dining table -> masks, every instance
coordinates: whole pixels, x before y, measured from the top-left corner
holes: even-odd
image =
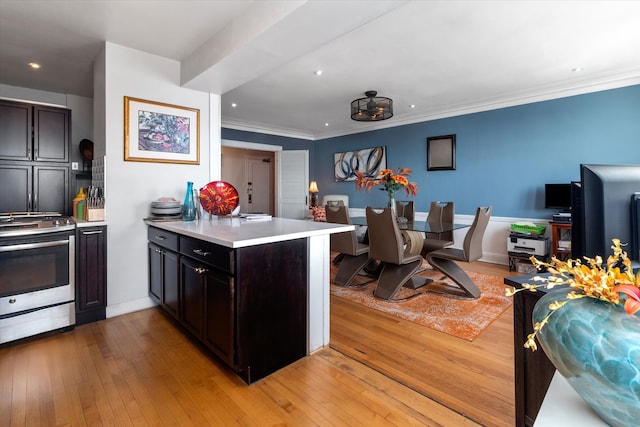
[[[404,221],[400,217],[398,223],[400,230],[413,231],[424,233],[432,233],[439,236],[443,233],[450,232],[459,229],[470,227],[470,224],[447,223],[420,221]],[[362,216],[357,216],[353,217],[350,217],[351,223],[354,225],[366,226],[367,224],[366,217]]]

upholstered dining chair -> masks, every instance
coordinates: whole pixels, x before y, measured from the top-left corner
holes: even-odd
[[[407,221],[414,221],[415,217],[415,207],[413,201],[403,201],[395,200],[397,216],[400,218],[406,218]]]
[[[487,207],[478,207],[473,221],[465,237],[462,249],[447,247],[432,251],[426,254],[426,260],[433,268],[438,270],[453,280],[460,287],[445,295],[466,299],[476,299],[480,297],[481,293],[480,291],[470,278],[455,261],[460,261],[469,263],[477,260],[481,258],[483,254],[482,244],[484,234],[488,224],[492,211],[492,206]]]
[[[333,283],[340,286],[351,287],[351,284],[360,271],[369,263],[369,246],[358,242],[356,230],[340,233],[335,233],[330,235],[330,247],[331,251],[339,252],[339,256],[338,268]],[[351,224],[347,207],[341,203],[334,205],[327,204],[325,207],[327,222],[342,224]],[[360,286],[373,282],[373,279],[359,285]]]
[[[399,299],[393,299],[399,289],[409,282],[412,289],[424,285],[425,280],[413,276],[419,271],[423,259],[420,255],[412,254],[406,251],[403,239],[397,222],[390,208],[378,209],[367,207],[366,214],[369,243],[369,259],[380,261],[381,267],[378,282],[374,292],[374,297],[392,301],[401,301],[415,297],[422,293],[415,293],[407,298]]]
[[[445,223],[453,223],[455,216],[455,203],[451,201],[445,202],[431,201],[429,211],[427,217],[427,222],[430,223],[440,224]],[[428,238],[431,238],[443,240],[453,241],[453,231],[443,233],[428,233]]]
[[[427,222],[434,225],[436,227],[444,223],[454,223],[455,213],[455,203],[451,201],[448,202],[432,201],[429,210],[427,217]],[[454,243],[453,231],[448,231],[439,233],[433,232],[429,232],[425,233],[425,240],[424,240],[421,253],[425,258],[427,253],[450,246]]]

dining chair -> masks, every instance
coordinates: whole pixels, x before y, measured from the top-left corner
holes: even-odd
[[[400,288],[408,284],[410,288],[417,288],[425,284],[427,280],[414,276],[420,269],[423,258],[419,255],[408,253],[405,249],[405,245],[397,222],[390,208],[378,209],[366,207],[366,216],[368,228],[369,248],[369,259],[380,261],[381,267],[377,285],[374,291],[375,297],[391,301],[403,301],[421,295],[420,291],[406,298],[398,299],[393,299]]]
[[[476,261],[482,257],[483,253],[482,247],[483,237],[489,221],[492,211],[492,206],[487,207],[478,207],[473,221],[465,237],[462,249],[446,247],[427,253],[425,258],[430,265],[452,279],[459,286],[444,294],[449,296],[466,299],[476,299],[480,297],[481,292],[467,274],[455,261],[460,261],[469,263]]]
[[[427,222],[431,225],[433,225],[436,230],[440,224],[447,223],[453,224],[455,215],[455,203],[451,201],[447,202],[433,201],[432,200],[427,217]],[[441,232],[426,232],[421,252],[423,257],[426,257],[427,253],[450,246],[454,243],[453,230],[449,231]]]
[[[427,222],[436,224],[449,223],[453,223],[455,215],[455,203],[451,201],[446,202],[432,201],[429,210],[427,217]],[[453,241],[453,231],[442,233],[428,233],[430,238]]]
[[[333,283],[340,286],[351,287],[353,281],[360,272],[369,262],[369,246],[358,242],[357,234],[355,230],[339,233],[330,234],[330,251],[339,252],[337,265],[338,267]],[[343,203],[333,205],[327,204],[325,207],[327,222],[341,224],[351,224],[347,208]],[[363,286],[372,282],[374,280],[370,280],[355,287]]]
[[[414,201],[403,201],[395,200],[397,216],[400,218],[406,218],[407,221],[414,221],[415,217],[415,210]]]

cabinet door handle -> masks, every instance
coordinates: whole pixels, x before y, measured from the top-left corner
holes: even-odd
[[[200,274],[206,273],[208,270],[208,269],[200,267],[196,267],[195,269],[194,267],[195,272],[199,273]]]
[[[193,252],[198,255],[203,256],[207,256],[211,254],[210,252],[207,252],[201,249],[193,249]]]
[[[162,254],[163,252],[163,251],[159,249],[155,249],[155,252],[159,254]]]
[[[100,230],[96,230],[98,231],[83,231],[82,233],[83,235],[87,235],[102,234],[102,231]]]
[[[162,241],[166,240],[166,237],[164,236],[156,236],[156,239]]]

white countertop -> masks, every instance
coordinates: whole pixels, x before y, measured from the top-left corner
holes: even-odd
[[[605,427],[607,425],[589,406],[577,393],[560,373],[556,370],[542,405],[534,423],[534,427],[559,427],[570,426],[593,427]]]
[[[89,221],[81,219],[75,218],[73,218],[76,223],[77,228],[82,228],[100,226],[106,226],[108,222],[104,221]]]
[[[329,234],[355,230],[355,225],[338,224],[281,218],[274,217],[267,221],[248,221],[243,218],[235,217],[215,218],[209,219],[202,219],[189,222],[175,221],[170,222],[145,220],[148,225],[179,234],[196,238],[232,248],[236,248]]]

